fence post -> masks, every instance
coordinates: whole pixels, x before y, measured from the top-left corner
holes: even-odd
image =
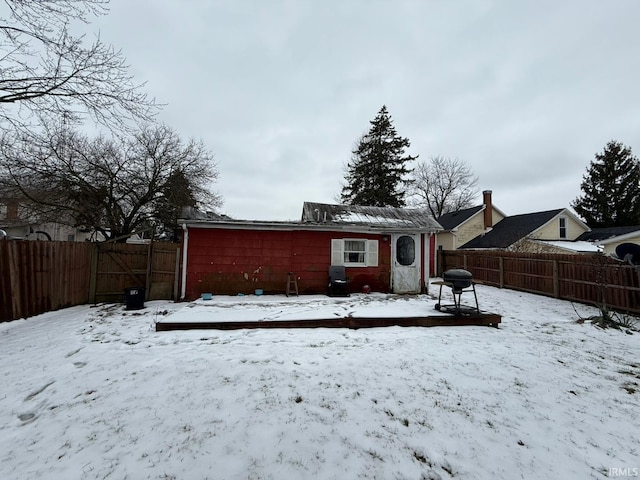
[[[559,298],[560,294],[559,287],[559,267],[558,260],[554,258],[553,263],[553,293],[555,298]]]
[[[499,257],[499,286],[500,288],[504,288],[504,257],[500,256]]]
[[[99,242],[92,243],[93,247],[91,255],[90,278],[89,295],[89,299],[91,303],[96,304],[97,275],[98,263],[98,258]]]
[[[20,300],[23,294],[19,281],[20,276],[20,272],[18,256],[20,255],[21,251],[18,247],[19,245],[18,241],[12,241],[9,245],[10,249],[9,254],[9,275],[11,287],[11,302],[12,320],[17,319],[22,317],[21,301]]]
[[[150,239],[147,255],[147,263],[145,285],[145,299],[147,302],[150,298],[150,291],[152,286],[153,264],[153,239]]]
[[[175,303],[180,299],[178,298],[180,283],[179,285],[180,275],[180,269],[181,249],[179,246],[176,250],[175,271],[174,282],[173,299]]]
[[[440,249],[436,249],[436,257],[435,268],[436,268],[435,275],[438,277],[442,276],[441,275],[442,267],[444,260],[444,250]]]
[[[463,267],[466,271],[467,267],[468,269],[467,264],[467,256],[465,253],[463,256]]]
[[[9,247],[10,249],[10,240],[0,240],[0,322],[3,322],[13,320],[13,306],[11,301],[12,295],[11,282],[11,257]]]

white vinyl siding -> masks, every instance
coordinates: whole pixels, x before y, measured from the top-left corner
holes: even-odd
[[[331,244],[331,265],[341,265],[351,267],[365,267],[378,266],[378,240],[356,239],[332,239]]]

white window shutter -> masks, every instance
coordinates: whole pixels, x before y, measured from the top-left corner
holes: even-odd
[[[366,266],[378,267],[378,240],[367,240],[367,257]]]
[[[344,244],[342,239],[331,239],[331,265],[344,265],[344,257],[343,248]]]

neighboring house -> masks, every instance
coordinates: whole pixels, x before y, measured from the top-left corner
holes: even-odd
[[[578,237],[578,240],[592,243],[601,246],[604,254],[609,255],[613,254],[617,246],[623,243],[631,243],[640,244],[640,226],[629,226],[627,227],[618,227],[594,228],[590,231],[584,233]]]
[[[23,203],[17,200],[4,198],[0,200],[0,231],[0,235],[5,236],[10,239],[37,240],[62,241],[80,241],[95,240],[90,233],[84,232],[70,226],[64,224],[51,222],[43,222],[39,219],[31,215]]]
[[[433,237],[442,228],[425,210],[378,207],[347,206],[305,202],[301,221],[264,221],[236,220],[216,215],[191,214],[179,221],[183,229],[183,262],[181,298],[191,299],[199,297],[202,293],[225,294],[248,294],[260,289],[267,293],[284,293],[289,271],[296,274],[300,293],[326,293],[328,284],[328,270],[331,265],[342,265],[346,267],[350,291],[361,291],[366,284],[375,292],[418,293],[426,290],[434,246]]]
[[[594,248],[584,241],[579,244],[572,243],[584,233],[590,231],[589,227],[567,208],[559,209],[512,216],[506,217],[496,224],[488,232],[473,239],[459,248],[466,249],[494,249],[546,253],[567,253],[567,251],[580,252],[595,252]]]
[[[492,204],[492,193],[489,189],[483,192],[483,204],[469,208],[445,214],[439,217],[437,220],[444,230],[438,233],[436,242],[438,249],[451,250],[457,249],[471,240],[487,232],[497,223],[507,216]]]

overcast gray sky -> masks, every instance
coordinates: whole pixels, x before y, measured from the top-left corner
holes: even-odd
[[[137,80],[147,82],[146,91],[166,106],[158,118],[187,138],[203,139],[217,159],[220,176],[215,188],[224,198],[223,212],[235,218],[283,220],[300,218],[303,201],[335,203],[354,142],[363,134],[382,105],[386,104],[399,134],[411,139],[410,153],[423,160],[439,155],[463,159],[479,178],[479,191],[492,189],[494,204],[508,215],[566,207],[580,194],[580,181],[591,159],[613,138],[640,152],[640,1],[636,0],[261,0],[111,0],[111,13],[95,22],[104,40],[122,49]]]

